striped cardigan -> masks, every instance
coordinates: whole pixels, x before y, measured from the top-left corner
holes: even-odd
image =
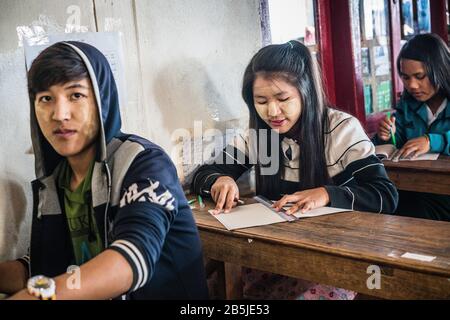
[[[324,186],[330,197],[330,206],[362,211],[393,213],[398,201],[398,194],[396,188],[389,179],[382,163],[375,155],[375,148],[356,118],[346,113],[330,108],[328,113],[329,119],[329,128],[325,135],[325,155],[328,173],[332,180],[331,184]],[[253,165],[249,159],[250,152],[248,135],[237,135],[232,143],[228,145],[216,159],[214,163],[201,166],[193,177],[192,188],[195,192],[207,197],[212,186],[219,176],[230,176],[236,180],[245,172],[251,169]],[[294,140],[286,137],[281,137],[281,148],[283,152],[283,158],[281,177],[281,191],[280,198],[284,194],[291,194],[299,191],[299,166],[300,145]]]

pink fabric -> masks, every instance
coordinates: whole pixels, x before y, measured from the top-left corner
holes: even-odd
[[[355,299],[357,292],[314,283],[308,281],[270,273],[248,268],[242,268],[242,277],[244,289],[244,298],[249,299],[261,299],[284,300],[351,300]]]

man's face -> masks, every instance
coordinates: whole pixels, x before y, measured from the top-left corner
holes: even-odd
[[[99,131],[99,117],[94,93],[89,79],[86,78],[81,80],[69,82],[64,84],[51,86],[47,91],[37,93],[35,100],[35,111],[38,123],[43,134],[47,140],[59,155],[69,158],[79,156],[90,150],[95,149],[95,144]]]

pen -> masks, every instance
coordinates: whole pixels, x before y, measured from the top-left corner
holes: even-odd
[[[203,202],[202,198],[199,194],[198,196],[198,200],[200,208],[205,208],[205,206]]]
[[[395,134],[393,134],[392,129],[392,128],[391,126],[390,132],[392,140],[393,145],[396,147],[396,141]],[[389,112],[387,112],[387,116],[390,120],[391,116],[391,113]]]

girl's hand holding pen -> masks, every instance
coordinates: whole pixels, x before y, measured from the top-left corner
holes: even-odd
[[[232,208],[237,206],[239,202],[239,189],[236,183],[233,178],[226,176],[222,176],[217,179],[211,188],[211,196],[216,204],[213,214],[219,214],[223,209],[225,213],[229,213]]]
[[[381,121],[380,121],[378,129],[378,136],[381,140],[386,141],[390,140],[395,133],[396,131],[395,120],[395,116],[390,116],[390,114],[389,114]]]
[[[418,156],[426,153],[430,151],[430,141],[429,136],[425,135],[417,138],[411,139],[405,143],[395,156],[394,162],[402,159],[409,158],[413,160]],[[381,140],[386,141],[392,140],[391,142],[396,146],[395,134],[396,130],[395,121],[395,117],[393,116],[391,117],[389,111],[385,118],[380,122],[378,130],[378,136]]]

